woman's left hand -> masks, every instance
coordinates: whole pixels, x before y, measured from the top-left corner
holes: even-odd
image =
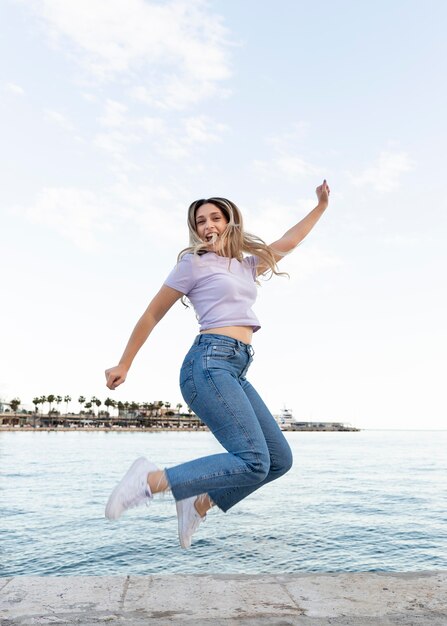
[[[316,188],[316,193],[318,200],[319,204],[327,206],[329,201],[330,188],[329,187],[326,180],[325,178],[322,184]]]

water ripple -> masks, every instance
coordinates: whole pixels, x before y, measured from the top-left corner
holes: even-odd
[[[357,433],[288,433],[296,464],[286,476],[260,490],[226,514],[213,509],[195,537],[192,550],[182,551],[178,546],[175,506],[171,495],[155,500],[150,507],[129,511],[118,524],[104,520],[104,504],[112,487],[135,457],[145,454],[165,466],[222,450],[209,433],[0,433],[1,576],[28,575],[109,575],[165,573],[248,573],[430,570],[447,568],[447,492],[445,483],[447,432],[367,432]]]

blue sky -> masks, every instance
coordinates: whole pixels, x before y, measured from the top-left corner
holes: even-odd
[[[179,250],[187,244],[186,208],[193,199],[214,195],[228,196],[242,208],[247,229],[272,242],[315,206],[314,188],[326,177],[332,188],[330,208],[304,243],[281,263],[291,279],[276,278],[260,287],[256,310],[263,327],[254,337],[256,356],[250,378],[275,413],[286,403],[298,418],[348,421],[367,428],[445,428],[446,314],[446,205],[443,187],[446,137],[445,38],[445,2],[391,2],[199,1],[7,1],[1,4],[1,51],[2,188],[1,209],[2,301],[0,397],[6,400],[18,395],[26,406],[36,394],[108,396],[103,371],[117,362],[134,324],[173,266]],[[139,354],[125,384],[113,393],[116,399],[181,401],[177,380],[180,363],[197,330],[194,315],[179,305],[170,311]]]

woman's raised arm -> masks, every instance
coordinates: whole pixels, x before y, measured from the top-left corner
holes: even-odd
[[[307,235],[312,229],[328,206],[330,190],[325,179],[322,184],[316,188],[316,193],[318,200],[318,205],[304,218],[285,233],[281,238],[270,245],[277,262],[296,247]]]
[[[129,339],[118,365],[105,371],[106,380],[106,384],[108,388],[113,390],[126,380],[127,373],[136,355],[154,328],[176,301],[180,299],[184,294],[170,287],[163,285],[160,290],[152,300],[146,310],[138,321]]]

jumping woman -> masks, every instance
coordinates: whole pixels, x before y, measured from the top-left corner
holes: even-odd
[[[117,520],[125,510],[150,501],[155,493],[170,490],[176,502],[179,537],[181,548],[190,548],[192,536],[213,505],[225,512],[256,490],[286,473],[292,465],[291,449],[277,423],[259,395],[245,377],[253,357],[252,336],[261,326],[252,310],[257,294],[257,277],[279,274],[277,263],[297,246],[311,230],[328,206],[330,191],[326,179],[316,190],[318,204],[310,213],[271,245],[244,231],[241,213],[237,206],[227,199],[216,197],[192,202],[188,212],[190,246],[180,253],[175,266],[135,326],[118,365],[105,371],[107,388],[114,390],[123,383],[135,356],[155,327],[177,300],[186,297],[194,307],[198,319],[200,330],[184,360],[180,374],[180,385],[184,401],[207,426],[227,452],[207,456],[164,469],[143,457],[136,460],[112,492],[106,506],[105,515],[110,520]]]

